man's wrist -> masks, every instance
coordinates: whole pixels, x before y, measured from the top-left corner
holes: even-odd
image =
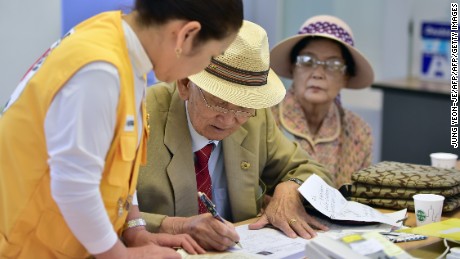
[[[171,217],[167,216],[162,222],[159,229],[159,232],[173,234],[179,234],[183,233],[183,229],[184,219],[186,218],[180,217]]]
[[[300,187],[304,182],[304,181],[298,178],[290,178],[286,181],[291,181],[298,184]]]
[[[285,182],[293,182],[300,186],[304,183],[304,181],[298,178],[290,178]],[[303,197],[303,195],[299,193],[300,199],[303,205],[308,204],[307,200]]]

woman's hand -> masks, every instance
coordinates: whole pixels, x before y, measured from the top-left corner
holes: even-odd
[[[316,231],[310,226],[313,226],[320,230],[328,230],[327,227],[320,223],[306,212],[298,192],[297,190],[299,185],[291,181],[287,181],[277,185],[274,194],[266,208],[258,221],[249,225],[249,229],[260,229],[269,224],[271,224],[281,230],[288,236],[292,238],[299,236],[303,238],[309,239],[317,235]]]
[[[128,248],[127,258],[132,259],[149,258],[174,259],[180,259],[183,257],[173,249],[152,244],[145,246]]]
[[[137,247],[149,245],[153,244],[157,246],[175,248],[182,248],[189,254],[202,254],[206,252],[190,235],[186,234],[171,235],[171,234],[156,234],[148,232],[145,228],[136,229],[127,229],[123,235],[125,242],[128,247]]]
[[[94,255],[97,259],[127,259],[125,258],[134,259],[141,259],[145,258],[160,259],[180,259],[182,256],[173,249],[166,247],[162,247],[158,245],[153,243],[149,243],[145,245],[136,247],[128,248],[118,239],[114,246],[110,249],[102,253]]]

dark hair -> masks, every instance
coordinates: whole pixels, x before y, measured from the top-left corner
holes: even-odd
[[[307,45],[316,40],[325,39],[335,43],[339,45],[341,50],[341,53],[345,61],[346,66],[347,66],[346,70],[346,74],[351,77],[352,77],[356,75],[356,69],[354,60],[349,51],[344,45],[336,41],[327,38],[321,37],[305,37],[296,44],[292,49],[290,53],[290,60],[291,64],[293,64],[297,62],[297,57],[301,50],[305,48]]]
[[[233,32],[237,32],[242,25],[243,21],[243,5],[242,0],[136,0],[134,10],[139,13],[138,22],[145,26],[154,24],[161,25],[173,19],[180,19],[199,22],[202,26],[195,43],[202,42],[213,39],[219,40],[226,37]]]

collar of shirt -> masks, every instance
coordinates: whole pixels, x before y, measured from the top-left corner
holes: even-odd
[[[122,23],[129,55],[132,61],[135,72],[138,77],[142,77],[153,69],[153,66],[147,54],[141,44],[137,36],[127,22],[126,23],[123,19]]]
[[[219,142],[220,141],[214,140],[210,140],[203,136],[198,133],[194,128],[190,120],[187,106],[188,102],[186,101],[185,103],[187,119],[188,126],[192,141],[192,151],[195,152],[201,149],[205,146],[210,143],[214,143],[216,148],[218,146]]]

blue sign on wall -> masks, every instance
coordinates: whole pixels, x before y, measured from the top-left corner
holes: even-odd
[[[435,22],[423,22],[421,33],[422,38],[421,65],[421,73],[420,75],[422,79],[446,81],[450,81],[450,45],[451,29],[449,23]]]

